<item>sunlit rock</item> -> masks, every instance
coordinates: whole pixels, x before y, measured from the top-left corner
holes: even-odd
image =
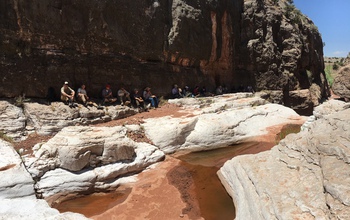
[[[319,107],[318,112],[329,112],[317,119],[310,125],[309,131],[303,131],[297,134],[290,134],[276,146],[269,151],[253,155],[238,156],[226,162],[224,166],[219,170],[218,174],[227,191],[232,197],[236,207],[236,219],[273,219],[277,218],[290,219],[346,219],[350,214],[350,194],[349,187],[350,179],[348,174],[350,170],[349,162],[350,157],[350,108],[344,103],[341,111],[339,108],[340,103],[332,101]],[[332,113],[329,109],[338,109]],[[334,103],[335,107],[329,107]],[[322,111],[322,107],[327,108]]]

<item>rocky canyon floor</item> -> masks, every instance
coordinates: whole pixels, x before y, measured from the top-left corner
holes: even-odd
[[[93,219],[199,219],[211,219],[213,214],[210,210],[206,210],[203,206],[209,205],[198,202],[206,192],[199,190],[195,186],[193,178],[189,169],[184,166],[180,166],[181,161],[179,158],[184,153],[178,152],[178,153],[167,155],[164,161],[158,163],[153,165],[148,169],[132,177],[133,181],[129,181],[118,188],[116,192],[122,192],[118,197],[115,202],[106,201],[97,199],[101,194],[95,197],[96,208],[87,207],[89,208],[80,207],[74,210],[74,207],[67,208],[59,204],[53,204],[53,207],[57,207],[61,212],[68,211],[79,212]],[[178,117],[192,117],[192,113],[174,104],[166,103],[159,108],[144,112],[125,118],[95,125],[93,126],[100,126],[109,127],[136,124],[142,124],[145,119],[165,116]],[[257,137],[251,140],[250,144],[246,144],[232,154],[231,157],[243,154],[252,154],[268,150],[276,144],[279,138],[279,134],[285,125],[282,124],[268,128],[268,134]],[[31,135],[27,140],[15,144],[16,149],[34,146],[36,143],[49,140],[52,136],[45,136]],[[138,134],[129,133],[128,136],[135,141],[152,143],[144,134],[136,133]],[[225,163],[226,159],[219,159],[211,162],[217,170]],[[202,179],[210,178],[210,175],[216,175],[216,172],[203,172],[207,174],[201,177]],[[300,126],[304,120],[296,120],[295,124]],[[102,205],[111,207],[103,210],[99,210]],[[25,151],[30,153],[30,148]],[[230,213],[231,217],[235,213]],[[220,216],[224,218],[229,216]]]

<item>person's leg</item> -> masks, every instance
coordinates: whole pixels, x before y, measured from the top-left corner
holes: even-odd
[[[149,99],[151,103],[151,106],[154,107],[155,107],[155,101],[153,97],[150,97]]]
[[[159,101],[157,97],[154,97],[155,107],[158,108]]]

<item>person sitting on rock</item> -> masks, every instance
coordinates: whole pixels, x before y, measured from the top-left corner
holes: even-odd
[[[139,93],[138,89],[136,88],[135,87],[133,94],[131,95],[131,99],[134,105],[138,108],[139,108],[140,111],[146,110],[147,112],[147,109],[145,107],[145,103],[140,94]]]
[[[200,95],[199,86],[198,85],[196,86],[195,87],[193,91],[193,95],[196,97],[198,97]]]
[[[210,92],[209,93],[204,85],[200,91],[200,95],[204,97],[213,96],[215,95]]]
[[[89,98],[87,95],[86,88],[85,84],[82,84],[80,88],[78,88],[77,93],[77,100],[85,105],[87,105],[87,100],[88,102]]]
[[[113,97],[113,93],[111,89],[109,84],[107,84],[105,88],[106,89],[103,89],[102,93],[103,103],[113,103],[117,101],[117,99]]]
[[[130,97],[130,93],[123,87],[121,87],[118,91],[118,98],[122,106],[124,105],[124,103],[125,101],[125,105],[128,105],[126,106],[130,105],[131,101]]]
[[[72,89],[68,86],[68,82],[66,82],[68,81],[64,82],[64,84],[61,89],[61,101],[62,101],[66,104],[67,104],[71,107],[75,106],[74,105],[74,97],[75,93],[73,89]]]
[[[179,88],[177,84],[174,84],[173,88],[172,89],[172,97],[175,98],[182,98],[183,96],[181,92],[182,92],[181,88]]]
[[[77,100],[82,103],[86,108],[88,105],[98,107],[98,106],[95,102],[89,101],[89,97],[88,97],[85,84],[82,84],[80,88],[78,88],[77,93]]]
[[[222,95],[223,93],[223,88],[220,84],[216,89],[216,95]]]
[[[143,95],[144,100],[147,102],[151,103],[151,106],[154,108],[158,108],[158,106],[159,102],[157,97],[151,93],[151,89],[150,87],[146,87],[144,90]]]
[[[194,97],[194,96],[190,90],[189,86],[185,86],[183,90],[182,91],[183,96],[186,97]]]

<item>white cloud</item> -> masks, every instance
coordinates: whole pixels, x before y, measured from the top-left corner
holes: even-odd
[[[331,53],[335,56],[342,57],[342,56],[346,57],[347,56],[347,52],[345,51],[335,51]]]

